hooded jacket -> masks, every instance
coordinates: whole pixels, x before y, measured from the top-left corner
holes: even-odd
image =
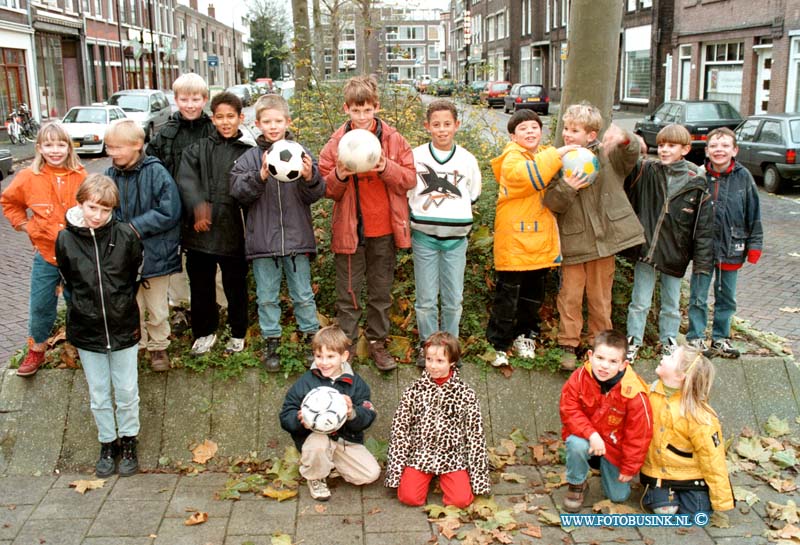
[[[622,475],[635,475],[641,469],[653,432],[653,415],[647,395],[647,385],[636,373],[630,365],[625,368],[623,378],[605,394],[601,393],[600,384],[592,374],[591,363],[587,361],[583,366],[574,371],[563,387],[559,406],[562,425],[562,439],[566,440],[571,434],[587,440],[596,431],[605,443],[607,460],[617,467]]]
[[[404,467],[412,467],[420,471],[437,475],[463,470],[468,472],[473,493],[477,495],[490,493],[489,466],[479,400],[474,390],[462,381],[457,369],[453,368],[453,375],[440,386],[432,380],[427,371],[405,390],[393,418],[386,470],[385,487],[398,488]]]
[[[750,263],[755,263],[759,260],[763,246],[763,231],[761,221],[759,196],[756,185],[750,172],[734,159],[731,166],[726,172],[718,173],[713,170],[708,159],[706,163],[706,173],[707,187],[713,204],[714,216],[713,258],[715,266],[727,270],[735,270],[740,269],[746,258]]]
[[[180,245],[180,226],[181,208],[178,188],[170,175],[158,159],[150,156],[142,155],[136,164],[124,170],[114,166],[108,168],[105,174],[113,179],[119,190],[120,204],[114,211],[114,216],[118,221],[130,224],[142,240],[144,247],[144,265],[142,273],[143,279],[167,275],[181,270]]]
[[[343,363],[342,375],[333,380],[327,378],[322,375],[315,364],[294,383],[287,393],[279,416],[281,427],[291,435],[298,450],[302,450],[302,446],[311,431],[304,427],[298,419],[298,412],[307,393],[318,386],[328,386],[351,398],[355,414],[352,420],[346,420],[343,426],[336,432],[329,434],[333,440],[341,438],[349,442],[364,444],[364,430],[370,426],[376,417],[376,412],[370,400],[370,389],[367,383],[358,375],[353,372],[349,363]]]
[[[177,180],[184,209],[184,219],[181,231],[184,248],[210,254],[233,257],[244,256],[244,225],[241,204],[231,196],[229,179],[231,171],[239,157],[255,145],[254,139],[240,131],[233,137],[225,139],[216,131],[207,138],[197,142],[184,150]],[[206,232],[197,232],[194,228],[194,207],[206,202],[211,204],[211,229]]]
[[[188,147],[198,141],[206,138],[216,131],[210,117],[204,111],[196,120],[186,120],[180,112],[174,112],[167,122],[151,140],[146,149],[147,155],[156,157],[160,160],[173,178],[177,177],[183,151]]]
[[[543,204],[556,214],[560,234],[561,250],[564,265],[579,264],[614,255],[621,251],[645,242],[642,227],[624,191],[624,179],[634,166],[640,152],[639,140],[633,133],[627,132],[628,143],[617,146],[610,150],[603,150],[597,145],[590,147],[598,156],[600,167],[596,178],[592,185],[577,190],[572,187],[560,176],[546,188]]]
[[[320,175],[316,162],[308,149],[303,149],[312,159],[313,165],[311,182],[301,178],[292,182],[282,182],[270,175],[266,181],[262,181],[260,173],[263,155],[273,145],[260,135],[257,140],[257,148],[249,150],[238,159],[230,173],[230,191],[232,196],[247,208],[245,238],[245,252],[248,259],[301,254],[317,254],[310,206],[324,195],[325,183]]]
[[[665,487],[690,489],[707,486],[712,506],[715,511],[725,511],[734,508],[734,501],[726,463],[724,437],[716,414],[711,415],[710,423],[704,424],[690,417],[682,416],[680,408],[681,392],[677,391],[667,398],[662,381],[656,380],[650,388],[649,399],[653,410],[654,432],[642,470],[642,483]]]
[[[338,144],[343,135],[351,129],[349,120],[335,131],[320,153],[319,162],[319,169],[326,183],[326,197],[334,199],[332,226],[331,248],[334,253],[345,254],[355,254],[360,242],[358,228],[359,217],[356,190],[356,184],[367,182],[370,178],[382,180],[387,189],[394,240],[396,248],[411,248],[407,191],[416,186],[416,173],[412,151],[407,141],[395,128],[376,118],[376,135],[381,143],[382,150],[386,160],[385,170],[380,174],[373,172],[357,174],[341,181],[337,178],[335,169],[338,156]]]
[[[640,160],[626,179],[626,191],[633,207],[644,229],[645,243],[634,249],[630,255],[634,258],[650,265],[658,270],[675,277],[683,277],[689,263],[693,262],[693,272],[709,274],[712,269],[713,212],[704,177],[700,168],[684,160],[667,165],[651,160]],[[668,176],[678,181],[672,188],[668,185]]]
[[[112,218],[102,227],[93,230],[85,225],[82,210],[77,206],[69,210],[66,217],[67,228],[59,234],[56,247],[59,270],[71,297],[67,304],[66,325],[67,338],[76,348],[99,353],[121,350],[136,345],[140,338],[139,310],[136,301],[143,258],[143,245],[131,227]]]
[[[79,187],[88,174],[82,166],[77,170],[68,172],[64,175],[55,174],[60,170],[45,164],[38,175],[29,168],[21,170],[3,192],[0,201],[5,215],[15,230],[19,229],[21,225],[27,222],[27,234],[34,247],[45,260],[52,265],[56,265],[55,243],[59,232],[66,227],[65,216],[67,210],[77,204],[75,197]],[[33,213],[28,217],[28,208]]]
[[[555,216],[543,203],[544,190],[562,167],[562,161],[555,148],[541,145],[535,154],[515,142],[509,142],[501,154],[490,161],[496,179],[499,184],[494,237],[494,255],[495,269],[499,271],[526,271],[559,266],[561,261],[559,237]]]

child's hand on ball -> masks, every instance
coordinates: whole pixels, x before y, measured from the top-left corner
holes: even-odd
[[[307,153],[303,153],[302,158],[303,166],[301,170],[301,176],[308,182],[312,181],[313,168],[313,164],[311,158]]]
[[[355,171],[349,170],[343,162],[339,160],[337,160],[335,175],[341,180],[344,180],[350,176],[356,174]]]
[[[581,173],[570,176],[565,176],[564,181],[571,187],[576,190],[579,190],[588,185],[587,176],[585,173],[581,172]]]
[[[298,410],[297,415],[297,417],[299,421],[303,427],[310,430],[311,429],[309,425],[304,421],[302,414],[302,410]]]
[[[352,399],[347,395],[341,395],[344,399],[347,406],[347,416],[348,420],[354,418],[355,416],[355,412],[353,406]]]
[[[373,170],[380,174],[383,173],[386,167],[387,162],[385,156],[386,155],[381,154],[381,156],[377,164],[376,165]]]
[[[269,172],[268,167],[269,166],[267,157],[269,152],[265,151],[262,157],[262,163],[260,171],[260,175],[262,182],[266,182],[269,176]]]

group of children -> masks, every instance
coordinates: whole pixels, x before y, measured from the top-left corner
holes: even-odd
[[[219,267],[230,329],[226,352],[243,351],[247,327],[247,271],[252,261],[257,290],[259,327],[266,342],[262,360],[268,372],[280,370],[280,284],[285,275],[310,369],[287,394],[280,421],[302,450],[301,470],[317,500],[329,496],[325,479],[333,468],[355,485],[377,480],[379,466],[362,446],[363,432],[376,416],[367,385],[352,372],[350,347],[357,343],[361,292],[366,282],[366,336],[371,360],[383,371],[397,366],[386,345],[397,249],[413,248],[421,378],[406,391],[394,420],[386,481],[406,504],[423,503],[432,475],[439,475],[446,502],[461,506],[490,489],[480,413],[474,391],[460,380],[458,334],[472,205],[481,195],[481,172],[475,157],[454,141],[460,122],[453,102],[437,100],[428,105],[425,124],[432,141],[413,150],[399,132],[376,115],[380,107],[377,84],[371,77],[354,77],[344,86],[344,110],[350,118],[331,137],[316,161],[306,149],[300,180],[284,183],[269,174],[267,155],[273,143],[291,137],[288,104],[275,94],[260,98],[256,105],[257,143],[239,128],[244,119],[239,98],[222,92],[211,100],[211,117],[204,112],[209,90],[199,75],[185,74],[173,84],[179,110],[145,150],[143,129],[131,120],[116,121],[106,133],[106,149],[113,163],[104,176],[86,176],[61,125],[52,122],[40,130],[34,164],[21,172],[1,196],[4,212],[16,229],[27,231],[36,250],[32,271],[29,351],[17,374],[32,376],[41,365],[61,286],[68,303],[67,334],[83,360],[101,447],[97,475],[135,473],[138,426],[137,348],[147,349],[154,371],[169,370],[169,292],[181,287],[182,252],[189,286],[194,355],[206,354],[216,343],[219,313],[214,291]],[[736,273],[744,261],[757,262],[763,240],[753,177],[734,160],[737,151],[734,133],[722,128],[709,133],[706,171],[684,160],[690,148],[689,132],[675,124],[658,133],[658,161],[644,161],[640,138],[613,125],[597,140],[603,121],[596,107],[579,103],[564,109],[561,148],[542,145],[542,121],[532,110],[517,111],[507,123],[511,141],[491,165],[499,186],[493,246],[497,280],[486,335],[496,352],[494,366],[507,365],[510,349],[520,357],[534,357],[547,271],[560,266],[558,343],[564,352],[562,368],[575,371],[563,389],[562,406],[570,488],[564,508],[580,507],[587,471],[597,456],[607,496],[623,500],[651,442],[652,417],[691,421],[679,433],[706,425],[719,448],[718,422],[706,402],[712,369],[702,353],[738,357],[728,338],[735,301]],[[324,196],[334,200],[331,245],[336,265],[336,327],[320,329],[309,269],[317,250],[309,206]],[[652,414],[645,387],[628,365],[638,354],[657,276],[661,281],[660,341],[665,351],[651,398],[662,414]],[[346,395],[349,411],[344,428],[329,437],[310,432],[298,411],[304,394],[318,384],[329,384]],[[611,296],[616,254],[625,251],[636,261],[626,337],[611,332]],[[338,140],[353,128],[372,131],[382,144],[382,156],[371,172],[354,173],[338,158]],[[670,463],[645,463],[650,506],[672,508],[675,497]],[[595,151],[601,165],[596,181],[562,173],[562,156],[581,146]],[[689,347],[678,347],[680,279],[692,262]],[[588,310],[589,361],[576,370],[585,291]],[[716,279],[712,346],[705,345],[707,295],[713,275]],[[692,438],[659,446],[682,457],[700,444]],[[673,395],[682,402],[678,415],[674,413]],[[111,384],[116,398],[116,429],[111,394]]]

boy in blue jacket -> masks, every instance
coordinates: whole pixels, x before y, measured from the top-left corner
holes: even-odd
[[[738,358],[741,353],[731,345],[729,338],[731,323],[736,307],[736,290],[738,271],[746,260],[753,264],[757,263],[761,255],[763,239],[758,192],[750,171],[734,160],[738,150],[734,132],[727,128],[717,128],[708,133],[705,164],[707,187],[712,199],[714,212],[713,245],[713,272],[693,271],[691,282],[687,341],[697,349],[705,351],[708,357]],[[711,345],[707,348],[705,340],[708,310],[707,299],[712,277],[714,278],[714,310]]]
[[[169,173],[159,160],[143,153],[145,133],[136,120],[124,119],[112,123],[105,135],[107,153],[112,158],[112,165],[104,173],[113,179],[119,190],[119,204],[114,211],[114,219],[129,224],[142,241],[144,249],[143,281],[136,296],[140,314],[141,339],[139,346],[148,350],[153,371],[169,371],[170,363],[166,350],[169,345],[170,326],[169,321],[168,291],[170,275],[181,270],[180,239],[181,202],[177,186]]]
[[[312,342],[315,359],[311,368],[287,392],[279,417],[282,428],[291,434],[297,448],[301,451],[300,474],[307,479],[311,496],[316,500],[325,501],[331,498],[326,479],[335,468],[345,481],[358,486],[374,482],[380,476],[380,467],[374,457],[364,445],[364,430],[370,426],[376,417],[376,412],[370,400],[370,388],[362,378],[353,372],[348,360],[351,342],[339,326],[328,326],[318,331]],[[329,434],[312,432],[303,420],[300,408],[307,393],[320,386],[333,387],[343,395],[348,407],[347,419],[341,428]]]
[[[284,274],[301,336],[301,342],[307,346],[306,366],[310,367],[314,359],[310,346],[310,339],[320,327],[311,282],[310,262],[317,253],[310,206],[324,195],[326,187],[311,153],[306,148],[300,178],[291,182],[281,182],[269,174],[267,156],[274,142],[293,137],[287,127],[291,122],[288,105],[285,99],[279,95],[269,94],[260,98],[255,105],[256,125],[263,134],[256,139],[257,147],[246,152],[234,165],[230,177],[231,196],[247,207],[245,238],[245,255],[252,262],[257,291],[259,324],[266,343],[261,361],[268,372],[280,372],[280,359],[277,351],[281,337],[279,288]]]

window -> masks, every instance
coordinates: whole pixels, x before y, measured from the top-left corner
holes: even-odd
[[[437,50],[437,46],[433,45],[429,45],[428,47],[427,56],[428,60],[431,61],[438,59],[439,55]]]
[[[0,0],[0,7],[3,7],[15,9],[19,9],[19,4],[18,0]]]
[[[113,22],[114,20],[114,0],[108,0],[107,7],[107,20]]]
[[[420,25],[421,26],[402,26],[398,27],[399,40],[425,40],[425,27]]]
[[[563,27],[567,26],[569,17],[569,0],[561,0],[561,23]]]
[[[329,48],[325,48],[324,51],[324,62],[327,63],[332,63],[332,50]],[[388,57],[388,50],[387,52],[387,59]]]
[[[506,19],[505,12],[501,12],[496,16],[497,22],[497,38],[500,39],[506,37],[505,24]]]
[[[641,0],[641,7],[642,9],[651,8],[652,6],[652,0]]]
[[[185,27],[185,20],[183,19],[179,19],[178,21],[179,35],[179,39],[184,39],[186,34]]]
[[[439,26],[429,25],[427,28],[427,39],[430,41],[438,41],[439,39]]]
[[[754,140],[754,136],[758,127],[759,120],[747,120],[737,132],[737,140],[741,142],[750,142]]]
[[[650,53],[651,25],[625,29],[624,39],[625,43],[624,66],[624,99],[642,102],[648,102],[650,95],[651,78],[650,71],[651,62]]]
[[[398,38],[398,27],[396,26],[387,26],[386,29],[386,40],[397,40]]]
[[[780,123],[776,121],[766,120],[763,124],[759,135],[756,141],[760,143],[775,144],[782,144],[783,142],[782,133]]]
[[[136,2],[135,0],[131,0],[130,7],[130,15],[129,20],[128,22],[132,25],[136,26],[137,24],[137,17]]]
[[[355,28],[353,27],[347,27],[343,29],[342,34],[342,38],[341,36],[342,41],[355,41]]]
[[[627,0],[627,11],[635,11],[637,2],[637,0]]]
[[[355,63],[356,57],[355,49],[351,48],[346,48],[344,49],[340,49],[338,57],[340,63],[350,62]]]
[[[553,17],[552,22],[552,27],[555,28],[558,26],[558,0],[553,0],[553,4],[552,13]]]
[[[481,14],[474,16],[472,28],[472,44],[478,44],[482,42],[482,29],[483,19]]]
[[[491,42],[495,40],[495,17],[487,17],[486,21],[487,29],[487,40]]]
[[[550,30],[550,20],[551,4],[550,0],[545,0],[545,32],[549,32]]]
[[[743,42],[733,42],[731,43],[709,44],[706,47],[706,56],[705,60],[708,62],[729,62],[744,61],[744,46]]]

